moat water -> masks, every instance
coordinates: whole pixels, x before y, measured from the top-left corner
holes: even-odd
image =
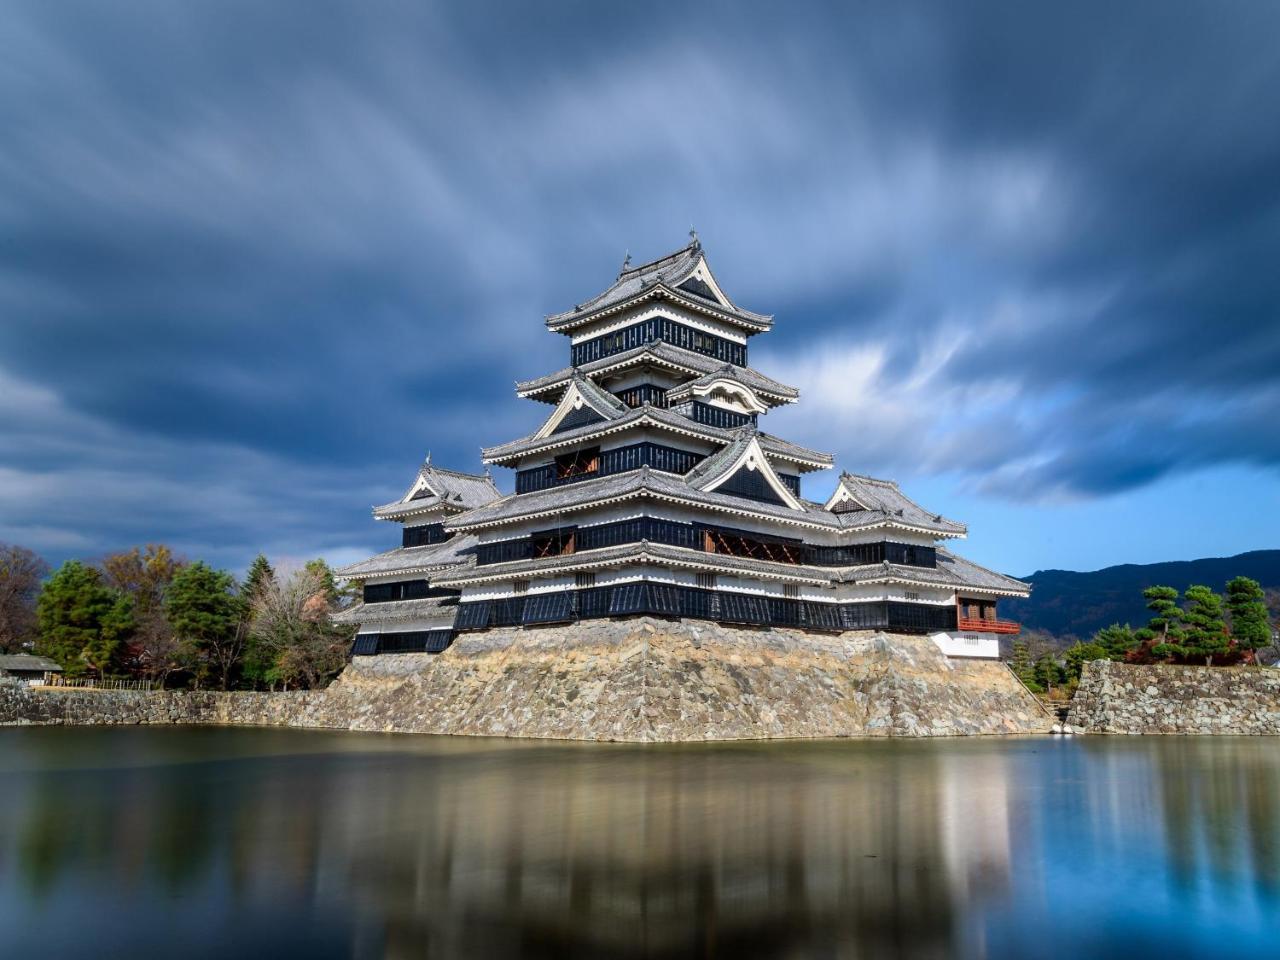
[[[0,956],[45,958],[266,957],[280,958],[880,957],[1259,957],[1280,955],[1280,742],[1270,739],[1107,738],[745,744],[643,747],[222,728],[15,728],[0,730]]]

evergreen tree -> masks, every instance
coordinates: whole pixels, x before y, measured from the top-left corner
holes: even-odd
[[[251,605],[265,585],[275,581],[275,571],[264,554],[259,553],[252,562],[246,574],[240,593],[247,603]]]
[[[1099,646],[1105,651],[1106,658],[1117,661],[1123,661],[1128,653],[1136,647],[1138,641],[1134,631],[1129,624],[1122,625],[1113,624],[1098,631],[1092,639],[1091,644]]]
[[[1153,586],[1142,591],[1148,607],[1154,614],[1147,627],[1140,634],[1140,639],[1153,641],[1152,652],[1157,657],[1166,658],[1183,655],[1185,651],[1182,646],[1184,613],[1178,604],[1179,593],[1176,589],[1166,586]]]
[[[1078,642],[1065,650],[1066,673],[1068,678],[1077,680],[1081,677],[1083,665],[1092,661],[1110,659],[1110,650],[1102,644],[1097,642],[1084,643]]]
[[[100,673],[108,669],[121,642],[132,629],[132,605],[128,600],[105,585],[100,572],[72,559],[63,564],[47,582],[37,602],[37,614],[39,633],[37,651],[56,660],[68,674],[76,675],[89,668]]]
[[[1035,662],[1034,671],[1035,682],[1046,691],[1050,691],[1065,681],[1065,672],[1062,668],[1053,654],[1045,651]]]
[[[200,670],[200,676],[215,679],[221,689],[228,690],[234,670],[239,666],[243,651],[246,628],[243,600],[234,592],[235,580],[229,573],[212,569],[201,561],[180,569],[171,583],[166,601],[167,615],[176,635]]]
[[[1206,666],[1211,664],[1213,656],[1226,652],[1229,642],[1224,616],[1222,598],[1207,586],[1195,585],[1188,588],[1185,595],[1188,605],[1185,615],[1186,630],[1183,645],[1187,656],[1204,656]]]
[[[1271,643],[1271,629],[1264,591],[1258,582],[1240,575],[1227,583],[1227,605],[1230,615],[1232,638],[1241,650],[1254,651]]]
[[[1013,640],[1009,665],[1017,677],[1028,687],[1040,693],[1040,688],[1035,678],[1034,663],[1031,656],[1029,644],[1023,637],[1019,636]]]

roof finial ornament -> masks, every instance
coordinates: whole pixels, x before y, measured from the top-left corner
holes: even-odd
[[[432,462],[432,455],[430,450],[428,450],[425,457],[424,466],[430,466]]]
[[[695,249],[700,249],[700,241],[695,228],[691,225],[689,235],[691,239],[690,246]]]
[[[629,249],[625,253],[624,260],[622,264],[622,272],[624,272],[630,267],[631,263],[631,257]]]

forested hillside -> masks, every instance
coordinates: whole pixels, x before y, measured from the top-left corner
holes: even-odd
[[[1144,605],[1142,589],[1158,584],[1171,586],[1181,591],[1192,584],[1205,584],[1220,592],[1227,581],[1236,575],[1256,579],[1268,591],[1280,591],[1280,550],[1260,550],[1224,558],[1211,558],[1140,565],[1125,564],[1090,572],[1043,570],[1020,578],[1033,584],[1032,596],[1026,600],[1003,600],[1000,605],[1001,615],[1021,621],[1025,628],[1044,630],[1058,636],[1071,635],[1088,638],[1097,630],[1113,623],[1145,624],[1150,616]]]

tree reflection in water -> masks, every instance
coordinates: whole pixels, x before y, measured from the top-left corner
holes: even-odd
[[[108,926],[111,946],[143,954],[180,941],[216,955],[270,950],[275,956],[760,957],[1026,956],[1072,948],[1094,957],[1157,948],[1191,957],[1202,940],[1223,955],[1252,948],[1280,915],[1276,809],[1280,756],[1270,742],[1186,739],[784,743],[638,747],[250,730],[29,729],[0,732],[0,888],[14,947],[39,943],[43,956],[90,955],[73,928],[50,940],[49,924],[73,915],[84,929]]]

